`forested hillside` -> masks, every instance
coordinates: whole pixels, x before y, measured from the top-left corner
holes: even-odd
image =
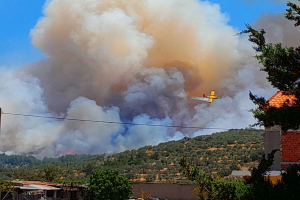
[[[192,138],[185,138],[181,140],[162,143],[156,146],[146,146],[137,150],[130,150],[112,155],[68,155],[57,158],[45,158],[40,160],[32,156],[18,156],[14,155],[8,156],[4,154],[0,154],[0,178],[8,180],[16,179],[33,180],[60,181],[84,181],[88,180],[89,174],[95,169],[114,169],[118,170],[125,176],[135,181],[162,182],[181,182],[185,181],[180,174],[180,167],[178,162],[181,157],[190,157],[195,166],[196,164],[203,173],[210,173],[216,176],[226,176],[230,174],[232,170],[241,169],[247,170],[250,167],[255,166],[263,153],[263,131],[249,129],[245,130],[233,130]]]

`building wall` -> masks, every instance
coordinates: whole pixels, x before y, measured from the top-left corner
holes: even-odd
[[[282,162],[281,165],[281,169],[284,170],[291,164],[299,164],[300,158],[300,132],[298,131],[289,131],[285,133],[282,133],[281,136],[281,158]]]
[[[265,154],[269,154],[272,150],[276,149],[280,149],[280,153],[279,150],[275,155],[275,159],[273,164],[271,168],[271,170],[286,170],[289,166],[291,164],[300,164],[300,130],[288,130],[286,133],[282,132],[280,126],[276,126],[272,127],[266,128],[264,137],[265,145]]]
[[[197,185],[174,184],[154,183],[133,183],[133,196],[137,197],[141,197],[141,191],[143,188],[143,191],[149,193],[152,197],[161,198],[165,198],[173,200],[195,200],[199,199],[195,194],[193,191],[196,186],[197,188]]]
[[[276,149],[280,150],[281,148],[281,132],[280,127],[273,127],[271,128],[267,128],[265,131],[264,139],[265,145],[265,153],[266,155],[272,152],[272,150],[276,150]],[[271,167],[271,170],[280,170],[281,158],[280,151],[276,152],[274,156],[275,156],[273,164]]]

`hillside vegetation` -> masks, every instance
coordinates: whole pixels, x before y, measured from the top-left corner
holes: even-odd
[[[210,173],[216,176],[228,176],[232,170],[247,170],[251,167],[256,166],[263,153],[263,131],[259,131],[250,129],[244,130],[233,130],[192,138],[185,138],[181,140],[162,143],[155,146],[146,146],[136,150],[131,150],[107,156],[103,155],[68,155],[57,158],[45,158],[40,160],[32,156],[21,156],[13,155],[9,156],[4,154],[0,154],[0,178],[8,180],[16,179],[33,180],[54,181],[58,182],[73,181],[87,181],[92,171],[96,169],[112,169],[119,170],[122,175],[134,181],[161,182],[168,182],[175,183],[187,181],[180,174],[181,169],[178,162],[181,157],[187,157],[204,173]]]

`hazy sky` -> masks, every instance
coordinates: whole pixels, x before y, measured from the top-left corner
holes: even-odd
[[[38,20],[43,14],[43,6],[46,2],[42,0],[1,0],[0,3],[0,57],[0,66],[8,66],[13,67],[37,60],[45,56],[39,50],[32,46],[29,34],[31,29],[33,28]],[[232,1],[224,0],[210,0],[210,2],[220,4],[222,12],[227,14],[230,19],[229,24],[241,31],[244,27],[244,23],[250,23],[262,13],[271,12],[281,13],[285,11],[286,7],[285,2],[278,3],[274,3],[279,0],[230,0]]]
[[[245,23],[249,23],[258,28],[265,27],[270,36],[266,39],[288,45],[299,40],[299,32],[294,27],[292,22],[288,23],[283,16],[286,6],[284,0],[214,0],[206,1],[192,0],[0,0],[0,105],[5,113],[2,120],[0,152],[29,154],[43,156],[58,156],[73,152],[80,154],[112,153],[167,141],[207,134],[225,129],[244,128],[256,122],[249,110],[256,107],[249,99],[249,90],[259,96],[271,97],[277,91],[266,81],[266,74],[260,71],[261,66],[254,57],[255,53],[245,35],[239,37],[234,35],[245,28]],[[9,113],[18,113],[33,115],[116,122],[121,124],[84,123],[7,115]],[[211,104],[193,98],[215,89],[219,98]],[[194,127],[202,127],[198,129],[165,128],[170,125]],[[127,125],[128,121],[137,124],[148,124],[157,126],[139,126]],[[34,45],[45,52],[44,54],[31,45],[31,38]],[[47,15],[42,19],[44,7]],[[51,2],[48,6],[44,6],[45,1]],[[50,57],[34,63],[46,56]]]

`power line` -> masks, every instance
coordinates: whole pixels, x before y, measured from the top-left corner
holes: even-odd
[[[179,128],[196,129],[200,129],[219,130],[230,130],[232,129],[222,128],[211,128],[207,127],[189,126],[170,125],[160,125],[150,124],[140,123],[122,122],[111,121],[99,120],[79,119],[71,118],[60,117],[56,117],[37,115],[26,114],[14,113],[10,113],[2,112],[3,115],[10,115],[26,117],[42,118],[49,119],[64,120],[71,121],[88,122],[97,123],[116,124],[124,125],[143,126],[159,127],[174,128]]]

